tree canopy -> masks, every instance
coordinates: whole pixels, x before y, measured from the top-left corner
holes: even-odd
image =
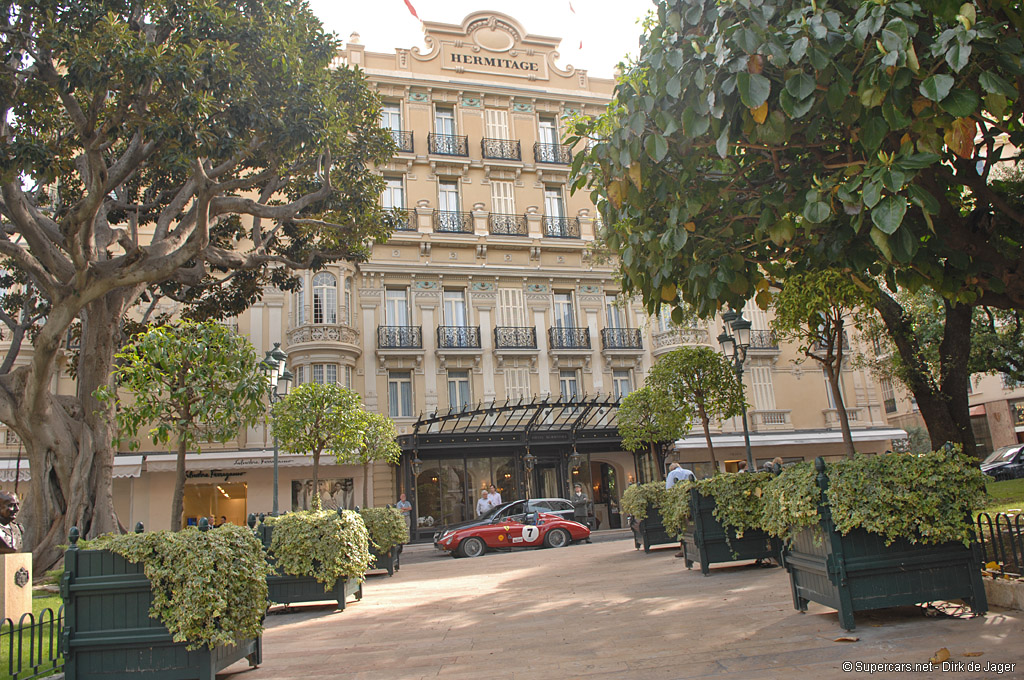
[[[349,452],[345,462],[357,463],[363,466],[364,475],[363,494],[363,508],[369,507],[370,468],[374,460],[394,464],[399,462],[401,454],[401,448],[397,441],[398,433],[393,421],[387,416],[363,410],[359,415],[361,419],[362,442],[359,448]]]

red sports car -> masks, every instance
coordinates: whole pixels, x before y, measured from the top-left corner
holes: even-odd
[[[446,531],[435,545],[440,549],[461,557],[476,557],[482,555],[489,549],[508,549],[532,547],[563,547],[573,542],[589,539],[591,531],[586,526],[551,513],[532,513],[525,515],[497,518],[493,523]]]

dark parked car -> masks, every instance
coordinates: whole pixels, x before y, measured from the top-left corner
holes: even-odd
[[[1024,445],[1016,444],[1002,447],[991,454],[983,460],[980,466],[982,471],[986,474],[993,477],[997,480],[1004,480],[1020,478],[1024,478]]]
[[[511,501],[497,506],[475,519],[449,524],[440,528],[433,536],[433,542],[436,548],[441,537],[445,532],[464,528],[489,524],[496,518],[502,518],[534,512],[548,513],[557,515],[564,519],[573,520],[574,510],[572,503],[566,499],[556,498],[535,498],[537,499]]]

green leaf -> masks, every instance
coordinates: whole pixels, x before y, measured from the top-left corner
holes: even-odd
[[[737,76],[737,87],[739,91],[741,100],[746,107],[753,109],[758,107],[766,101],[771,91],[771,83],[765,76],[758,74],[753,74],[745,72],[740,72]]]
[[[876,114],[865,123],[861,129],[861,143],[865,150],[872,153],[878,150],[885,136],[889,131],[889,127],[883,118]]]
[[[953,86],[955,81],[953,77],[945,74],[934,74],[923,80],[919,88],[920,94],[931,101],[940,102],[947,97]]]
[[[972,90],[960,89],[955,89],[950,92],[948,96],[940,102],[940,107],[950,114],[959,118],[968,117],[977,111],[979,107],[980,101],[976,93]]]
[[[719,156],[724,159],[728,156],[728,128],[724,127],[716,142],[716,150]]]
[[[850,94],[850,88],[837,80],[830,85],[826,95],[826,102],[831,110],[837,111],[844,106]]]
[[[1018,94],[1017,90],[1008,82],[998,75],[990,71],[985,71],[980,74],[978,81],[982,88],[989,93],[1002,95],[1008,98],[1013,99],[1017,98]]]
[[[887,196],[875,207],[871,211],[871,218],[874,225],[885,234],[890,235],[894,233],[900,226],[906,213],[907,209],[906,199],[902,196]]]
[[[794,41],[790,53],[790,58],[794,64],[798,63],[806,54],[809,44],[809,39],[805,36],[803,36]]]
[[[881,197],[881,184],[876,181],[868,181],[863,184],[862,196],[864,204],[869,209],[874,207],[879,201]]]
[[[972,50],[971,45],[964,45],[955,40],[947,50],[945,54],[945,59],[947,63],[954,71],[959,73],[967,64]]]
[[[809,222],[816,223],[824,222],[830,216],[832,211],[828,204],[822,201],[814,201],[806,204],[803,211],[803,215]]]
[[[668,149],[667,143],[664,137],[658,134],[651,134],[645,140],[645,150],[650,157],[657,163],[662,161],[667,153]]]
[[[814,78],[804,73],[800,73],[791,77],[786,81],[785,88],[788,93],[792,95],[795,100],[802,100],[814,94],[816,89],[816,84]]]

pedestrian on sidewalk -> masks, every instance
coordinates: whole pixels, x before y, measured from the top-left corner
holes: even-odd
[[[573,504],[574,512],[574,521],[593,529],[589,523],[590,508],[591,504],[589,499],[583,491],[582,484],[576,483],[574,486],[574,493],[570,500]],[[589,537],[585,540],[586,544],[591,542]]]
[[[665,482],[666,490],[671,489],[677,482],[684,481],[695,481],[696,477],[692,471],[684,468],[678,462],[674,462],[670,465],[668,474]]]

